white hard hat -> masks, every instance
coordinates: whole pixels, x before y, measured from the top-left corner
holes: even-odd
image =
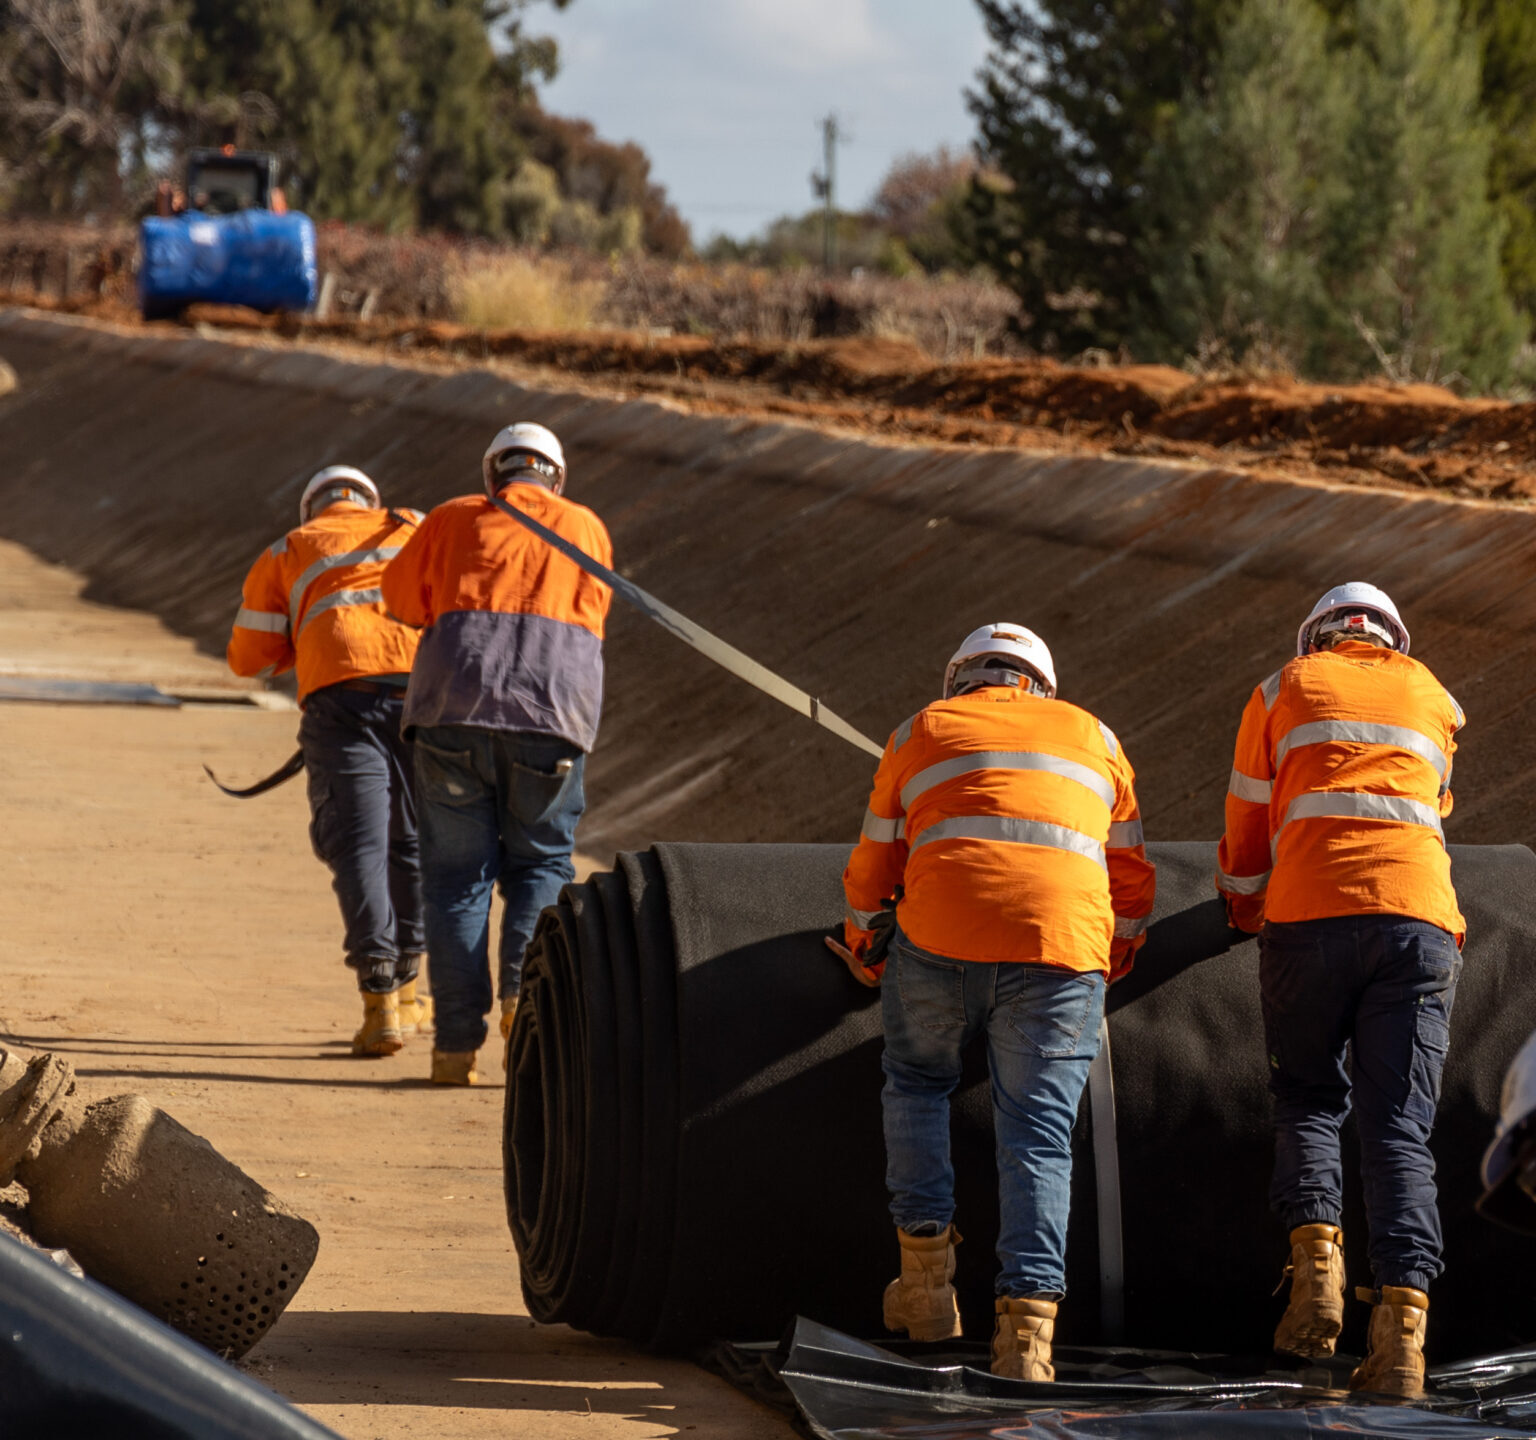
[[[566,472],[566,464],[562,445],[554,433],[544,426],[534,423],[522,422],[503,427],[492,440],[483,457],[482,470],[487,493],[494,497],[497,492],[511,477],[506,468],[498,466],[499,458],[514,451],[531,455],[554,467],[557,474],[544,477],[550,488],[559,494],[563,489]]]
[[[1322,596],[1300,627],[1297,636],[1297,655],[1306,655],[1313,649],[1324,629],[1343,628],[1337,624],[1329,626],[1327,622],[1350,619],[1352,628],[1358,628],[1363,636],[1374,636],[1391,644],[1401,653],[1407,654],[1410,647],[1410,636],[1391,598],[1379,588],[1366,582],[1350,582],[1331,589]],[[1380,617],[1381,624],[1372,623],[1371,615]],[[1364,620],[1355,625],[1354,616],[1365,616]]]
[[[1536,1032],[1525,1042],[1506,1072],[1502,1089],[1500,1118],[1494,1139],[1482,1159],[1482,1178],[1485,1190],[1477,1206],[1480,1213],[1518,1229],[1536,1232],[1536,1200],[1521,1179],[1532,1157],[1531,1141],[1536,1137],[1536,1057]]]
[[[967,636],[950,660],[945,673],[943,694],[946,699],[955,694],[955,686],[962,672],[981,669],[985,660],[994,657],[1007,660],[1039,677],[1048,697],[1056,696],[1057,683],[1053,660],[1049,649],[1039,637],[1023,626],[1001,622],[980,627]]]
[[[331,489],[350,488],[360,492],[374,509],[382,504],[380,493],[374,481],[361,470],[345,465],[332,465],[317,472],[306,485],[299,501],[300,524],[304,524],[313,517],[314,503],[323,492]]]

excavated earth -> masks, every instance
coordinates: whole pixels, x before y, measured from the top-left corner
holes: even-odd
[[[192,643],[165,663],[212,682],[246,568],[259,548],[290,527],[299,489],[321,463],[361,464],[397,503],[427,506],[477,487],[480,451],[495,428],[518,417],[554,425],[571,454],[571,492],[607,520],[622,571],[880,738],[931,698],[955,640],[981,622],[1007,618],[1035,626],[1055,648],[1064,693],[1113,725],[1136,766],[1149,837],[1210,839],[1219,832],[1236,722],[1249,692],[1292,653],[1296,622],[1327,585],[1364,577],[1392,590],[1414,630],[1414,647],[1467,709],[1449,840],[1536,842],[1536,734],[1528,723],[1536,610],[1536,518],[1519,500],[1480,501],[1342,466],[1338,478],[1281,475],[1257,445],[1191,459],[1110,453],[1115,416],[1100,442],[1010,443],[996,419],[969,445],[939,444],[903,423],[767,413],[772,387],[718,401],[691,391],[637,398],[638,383],[538,367],[289,339],[269,332],[136,327],[0,310],[0,350],[19,382],[0,402],[0,538],[82,577],[90,615],[146,612]],[[540,1411],[529,1433],[552,1433],[561,1397],[588,1396],[607,1430],[638,1420],[741,1436],[777,1433],[778,1421],[620,1347],[525,1330],[499,1202],[498,1091],[441,1096],[416,1083],[422,1052],[370,1067],[341,1059],[352,1010],[337,973],[332,902],[307,848],[298,786],[240,807],[210,790],[198,763],[247,781],[286,758],[295,717],[250,709],[65,713],[48,707],[5,707],[8,931],[0,942],[0,1036],[63,1042],[105,1078],[126,1073],[200,1133],[238,1138],[231,1157],[315,1219],[324,1237],[315,1273],[290,1314],[252,1354],[271,1380],[351,1434],[476,1434],[506,1407]],[[662,839],[852,841],[867,797],[871,760],[724,674],[637,615],[616,606],[607,643],[609,686],[579,845],[599,858]],[[44,583],[1,554],[0,576],[18,574],[12,640],[37,670],[68,671],[88,651],[62,603],[46,625],[23,618]],[[1530,466],[1476,427],[1524,423],[1525,408],[1420,396],[1458,435],[1485,434],[1488,465]],[[1131,400],[1160,381],[1119,377]],[[817,364],[848,367],[848,352],[824,350]]]
[[[186,319],[201,329],[264,334],[399,357],[498,365],[544,384],[558,384],[673,397],[698,412],[776,415],[891,438],[1087,453],[1180,458],[1289,476],[1323,476],[1352,483],[1425,489],[1473,497],[1526,500],[1536,493],[1536,404],[1464,398],[1439,385],[1375,382],[1338,386],[1305,383],[1274,374],[1198,376],[1160,365],[1070,366],[1043,359],[981,359],[938,363],[905,338],[860,338],[785,344],[613,331],[571,334],[476,330],[442,322],[261,317],[234,307],[197,306]],[[137,326],[137,315],[117,301],[59,303],[57,308]]]

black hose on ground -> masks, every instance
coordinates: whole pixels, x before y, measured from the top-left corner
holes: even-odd
[[[853,1334],[880,1337],[880,1296],[897,1263],[883,1184],[879,994],[859,986],[821,944],[841,918],[845,846],[666,844],[619,858],[614,871],[569,887],[543,917],[531,948],[510,1049],[504,1151],[508,1212],[531,1315],[663,1348],[684,1348],[708,1337],[773,1339],[796,1312]],[[1285,1234],[1266,1209],[1271,1149],[1255,942],[1230,931],[1211,887],[1215,845],[1149,845],[1160,879],[1154,922],[1134,973],[1110,992],[1125,1258],[1126,1341],[1147,1348],[1263,1352],[1284,1301],[1273,1296],[1286,1256]],[[1454,876],[1469,930],[1435,1142],[1448,1271],[1432,1292],[1431,1344],[1440,1360],[1536,1340],[1536,1246],[1475,1216],[1478,1159],[1493,1131],[1503,1070],[1536,1021],[1536,855],[1523,846],[1452,847]],[[997,1212],[990,1106],[983,1055],[974,1053],[953,1109],[962,1302],[968,1335],[989,1333]],[[1076,1132],[1068,1294],[1057,1331],[1064,1344],[1101,1344],[1097,1214],[1088,1104]],[[1346,1246],[1350,1285],[1370,1283],[1352,1123],[1346,1130]],[[1343,1340],[1359,1354],[1367,1308],[1359,1305]]]

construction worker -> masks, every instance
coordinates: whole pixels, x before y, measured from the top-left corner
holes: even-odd
[[[484,496],[463,496],[433,510],[385,573],[383,591],[391,614],[423,631],[406,701],[405,722],[414,736],[417,796],[421,814],[426,931],[438,1025],[430,1078],[440,1084],[472,1085],[492,1000],[487,924],[493,884],[499,884],[503,901],[499,972],[502,1038],[509,1036],[521,980],[523,954],[540,913],[575,875],[571,858],[576,826],[584,808],[583,760],[595,741],[602,696],[602,641],[611,592],[500,507],[519,509],[605,565],[612,563],[607,529],[591,511],[563,497],[567,466],[559,439],[543,426],[520,422],[498,432],[483,456]]]
[[[352,1039],[353,1054],[380,1057],[400,1051],[404,1035],[431,1023],[430,1000],[417,986],[424,941],[410,743],[400,736],[405,687],[416,650],[417,635],[385,614],[379,585],[383,571],[421,519],[418,512],[383,508],[378,487],[363,471],[337,464],[318,471],[301,493],[299,526],[262,552],[248,573],[227,652],[228,664],[240,676],[270,676],[296,668],[302,717],[298,736],[308,777],[312,842],[317,855],[330,869],[345,923],[345,963],[355,971],[364,1006],[363,1024]]]
[[[1352,1376],[1351,1387],[1409,1397],[1423,1393],[1427,1288],[1441,1270],[1441,1231],[1428,1141],[1438,1100],[1464,927],[1451,881],[1440,819],[1451,812],[1451,765],[1463,711],[1428,669],[1408,656],[1410,636],[1389,596],[1372,585],[1355,582],[1328,591],[1301,623],[1294,658],[1255,689],[1244,713],[1236,745],[1216,880],[1234,927],[1260,934],[1260,980],[1276,1135],[1272,1205],[1291,1235],[1291,1296],[1274,1339],[1277,1351],[1308,1357],[1331,1356],[1343,1322],[1344,1274],[1340,1130],[1353,1102],[1358,1121],[1373,1277],[1369,1355]]]
[[[888,964],[883,1000],[887,1177],[900,1254],[900,1276],[884,1292],[884,1323],[919,1340],[941,1340],[961,1333],[953,1279],[956,1243],[948,1108],[968,1042],[985,1031],[993,1089],[1001,1204],[992,1370],[1002,1376],[1049,1381],[1056,1305],[1064,1293],[1073,1124],[1091,1063],[1099,1050],[1106,981],[1128,971],[1152,910],[1156,877],[1145,855],[1131,767],[1112,730],[1085,711],[1058,698],[1054,664],[1045,643],[1021,625],[999,624],[980,627],[955,651],[944,676],[943,697],[900,726],[885,744],[859,842],[845,871],[845,945],[827,941],[863,983],[876,984]]]

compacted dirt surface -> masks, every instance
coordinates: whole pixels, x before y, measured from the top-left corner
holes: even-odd
[[[1283,475],[1432,490],[1472,497],[1523,500],[1536,496],[1536,403],[1462,398],[1441,385],[1377,382],[1321,386],[1270,373],[1198,375],[1164,365],[1063,364],[1044,358],[990,358],[937,362],[907,339],[860,337],[789,343],[623,332],[552,334],[517,330],[483,331],[435,321],[263,317],[236,307],[196,306],[185,319],[205,333],[261,333],[340,349],[498,368],[538,383],[581,384],[603,393],[662,395],[700,413],[769,415],[898,440],[1192,460]],[[137,327],[137,312],[116,301],[59,303],[29,295],[0,295],[0,300],[80,313]]]
[[[248,1371],[347,1437],[662,1436],[688,1431],[740,1440],[789,1436],[787,1423],[700,1369],[566,1330],[536,1326],[523,1312],[500,1186],[500,1058],[489,1048],[480,1061],[491,1086],[449,1091],[425,1083],[429,1041],[417,1038],[392,1060],[353,1061],[347,1050],[359,1007],[338,953],[339,924],[324,869],[309,855],[302,784],[242,804],[219,795],[200,766],[245,782],[290,753],[297,715],[232,703],[163,708],[0,702],[0,895],[7,897],[0,937],[0,1044],[66,1054],[93,1094],[144,1093],[311,1219],[322,1235],[318,1261],[292,1307],[243,1364]],[[7,543],[0,546],[0,673],[229,688],[224,669],[148,617],[84,602],[78,581]]]

